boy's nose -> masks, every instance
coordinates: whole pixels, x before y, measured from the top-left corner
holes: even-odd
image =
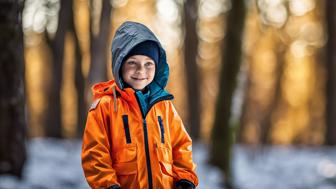
[[[137,68],[136,72],[139,73],[143,73],[145,71],[145,67],[141,65],[140,64]]]

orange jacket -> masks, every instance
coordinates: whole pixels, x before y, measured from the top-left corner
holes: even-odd
[[[93,86],[94,101],[89,111],[85,130],[83,138],[82,153],[82,166],[87,180],[90,186],[95,189],[104,189],[118,184],[123,189],[142,189],[146,188],[161,189],[172,189],[177,181],[186,180],[197,186],[198,179],[195,173],[195,165],[192,159],[192,143],[191,139],[187,133],[184,126],[171,101],[167,100],[157,101],[150,109],[144,119],[139,107],[134,90],[130,88],[120,89],[112,79],[111,81],[100,83]]]

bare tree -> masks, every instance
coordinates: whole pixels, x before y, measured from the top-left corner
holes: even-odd
[[[224,181],[227,188],[233,188],[232,182],[231,163],[231,158],[233,142],[235,133],[231,124],[230,123],[233,94],[236,86],[237,75],[240,67],[242,51],[242,37],[244,29],[244,24],[246,12],[245,7],[244,0],[235,0],[230,2],[232,3],[232,8],[228,14],[227,21],[227,33],[223,42],[222,65],[219,84],[219,93],[217,99],[215,120],[212,132],[212,136],[211,157],[210,162],[219,167],[224,171],[225,175]]]
[[[336,145],[336,53],[335,55],[336,47],[336,12],[335,14],[336,6],[336,2],[329,0],[330,1],[325,1],[326,5],[326,21],[328,37],[328,41],[326,47],[326,69],[327,73],[326,90],[326,127],[327,125],[326,132],[326,138],[325,143],[329,145]]]
[[[58,25],[57,30],[53,38],[49,38],[48,34],[45,35],[49,46],[51,49],[52,64],[51,73],[51,81],[47,89],[48,99],[46,118],[44,125],[45,125],[45,132],[46,136],[51,137],[62,138],[61,100],[61,88],[63,73],[63,65],[64,53],[65,37],[67,30],[69,27],[70,21],[72,18],[72,14],[73,0],[60,0],[60,9],[58,19]]]
[[[72,11],[72,19],[70,19],[70,26],[69,30],[71,33],[73,37],[75,46],[75,58],[74,56],[75,66],[74,72],[75,78],[75,84],[77,96],[77,137],[81,138],[84,130],[85,120],[87,109],[87,107],[85,97],[85,87],[86,81],[82,71],[82,55],[78,37],[75,25],[75,13],[73,8]]]
[[[94,31],[94,19],[96,19],[93,14],[92,7],[90,12],[91,16],[90,17],[90,41],[91,47],[90,45],[91,58],[89,76],[89,85],[99,82],[107,80],[107,55],[108,51],[109,41],[108,42],[110,32],[111,24],[111,15],[112,9],[110,0],[102,0],[102,8],[100,16],[98,31],[96,34]],[[94,6],[94,2],[95,1],[91,0],[91,7]]]
[[[275,65],[273,69],[272,75],[268,75],[268,77],[272,77],[272,87],[262,92],[267,93],[267,97],[262,98],[263,104],[262,104],[254,98],[256,89],[255,88],[256,82],[252,82],[253,78],[255,74],[261,74],[260,72],[256,73],[252,71],[256,68],[252,68],[255,62],[251,56],[249,58],[251,62],[250,67],[247,74],[247,88],[244,101],[242,115],[241,114],[240,126],[237,135],[237,140],[244,143],[263,144],[267,144],[271,143],[272,117],[276,112],[278,107],[281,105],[282,96],[281,98],[281,82],[283,78],[285,61],[284,56],[286,48],[285,44],[279,39],[278,35],[280,31],[275,30],[269,26],[265,26],[264,31],[260,31],[259,36],[264,39],[257,39],[258,43],[263,43],[260,41],[268,40],[272,40],[271,47],[267,47],[274,52],[276,56],[276,61]],[[256,133],[258,133],[253,140],[249,139],[247,131],[248,131],[247,126],[254,127]],[[259,50],[252,50],[251,54],[256,54]],[[248,123],[251,122],[257,123],[254,125]],[[257,49],[260,47],[255,47]]]
[[[275,113],[277,106],[279,106],[281,98],[281,82],[283,77],[284,71],[284,67],[285,63],[284,56],[285,53],[284,48],[280,48],[276,53],[277,57],[277,63],[274,76],[275,78],[274,91],[270,98],[270,102],[266,109],[261,121],[260,139],[259,138],[261,144],[270,144],[271,142],[271,138],[270,138],[272,126],[272,114]],[[284,45],[279,42],[275,44],[279,47],[283,47]]]
[[[187,123],[189,129],[192,137],[196,139],[200,137],[200,90],[199,85],[200,87],[199,81],[201,80],[198,67],[196,60],[198,52],[198,38],[197,31],[198,9],[198,0],[186,0],[184,6],[184,22],[183,20],[185,37],[184,42],[184,60],[186,71],[187,79],[188,113],[188,118]]]
[[[24,108],[25,104],[24,91],[24,70],[23,47],[23,37],[21,17],[24,2],[19,0],[2,0],[0,3],[0,45],[1,49],[0,56],[0,132],[0,174],[12,174],[21,177],[22,175],[22,171],[26,158],[25,139],[26,129],[26,125]]]
[[[47,137],[53,137],[62,138],[61,97],[61,87],[63,75],[63,66],[64,52],[65,38],[67,31],[72,33],[75,45],[75,84],[78,98],[77,103],[77,136],[81,137],[85,120],[86,109],[85,93],[85,84],[86,82],[82,72],[82,55],[81,55],[79,43],[74,22],[73,0],[60,0],[60,9],[58,19],[58,27],[54,37],[50,38],[48,34],[46,37],[47,41],[51,49],[52,63],[51,74],[51,81],[47,91],[48,97],[47,114],[45,122],[45,132]],[[107,79],[106,65],[107,61],[107,54],[108,40],[110,29],[110,25],[111,5],[109,0],[103,0],[99,30],[98,34],[95,34],[90,26],[91,62],[89,76],[89,83],[91,84],[97,82],[102,81]],[[95,1],[91,1],[91,5],[94,5]],[[90,23],[92,27],[92,18]]]

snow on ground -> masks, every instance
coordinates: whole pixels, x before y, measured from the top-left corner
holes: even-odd
[[[28,149],[28,157],[24,171],[23,178],[20,182],[14,178],[9,176],[2,178],[0,176],[0,188],[3,189],[78,189],[86,189],[90,187],[86,183],[81,167],[80,160],[81,145],[80,141],[61,140],[49,139],[34,139],[29,142],[27,147]]]
[[[237,189],[320,189],[336,189],[336,147],[331,148],[323,147],[286,147],[282,146],[272,147],[249,148],[236,145],[234,155],[234,179],[238,186]]]
[[[336,189],[336,148],[321,148],[275,147],[251,148],[244,146],[236,145],[234,152],[234,180],[237,189]],[[81,168],[80,159],[81,142],[72,140],[35,139],[28,142],[28,158],[24,172],[24,176],[22,181],[18,181],[15,177],[4,175],[0,176],[0,189],[88,189],[89,187],[86,182]],[[207,146],[196,142],[193,147],[193,154],[195,162],[198,164],[197,171],[200,181],[198,189],[220,189],[222,181],[222,174],[217,168],[207,165]]]

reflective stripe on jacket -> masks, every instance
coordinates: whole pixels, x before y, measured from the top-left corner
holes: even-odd
[[[170,189],[174,188],[174,184],[182,179],[187,180],[197,186],[198,180],[195,171],[195,165],[192,159],[192,143],[191,139],[187,133],[184,126],[171,101],[163,98],[152,106],[144,118],[136,98],[135,92],[132,88],[119,89],[113,80],[98,84],[93,87],[94,95],[94,102],[89,111],[85,130],[83,138],[82,155],[82,165],[87,180],[90,186],[95,189],[104,189],[114,185],[118,185],[123,189],[143,189],[147,188],[160,189]]]

